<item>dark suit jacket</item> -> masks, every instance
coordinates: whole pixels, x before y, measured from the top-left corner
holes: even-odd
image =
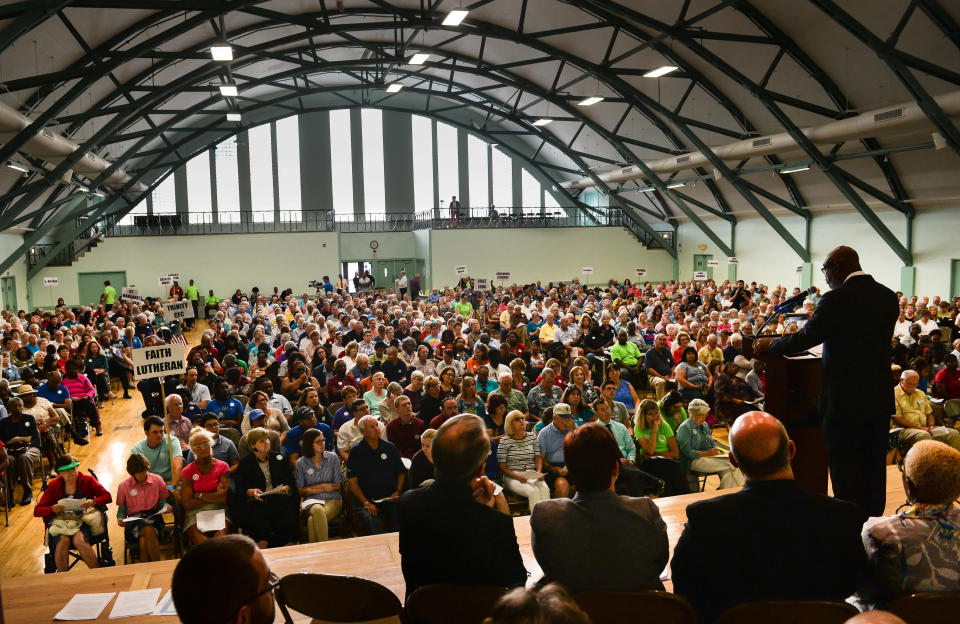
[[[811,319],[799,332],[785,336],[772,344],[768,353],[780,355],[800,352],[822,342],[824,346],[822,361],[823,368],[820,395],[820,412],[829,426],[834,418],[853,426],[881,419],[886,423],[893,408],[893,386],[890,374],[891,339],[899,310],[896,294],[867,275],[858,275],[849,278],[842,286],[823,295]]]
[[[620,496],[608,491],[585,494],[578,492],[573,499],[561,498],[538,503],[531,513],[532,549],[544,572],[543,583],[558,582],[572,593],[593,589],[614,590],[664,590],[659,577],[668,560],[669,550],[666,526],[655,503],[651,499]]]
[[[407,597],[419,586],[442,583],[461,585],[484,585],[508,587],[523,585],[528,577],[520,553],[511,517],[477,502],[467,486],[437,480],[433,485],[406,492],[399,501],[399,547]]]
[[[699,624],[712,623],[722,612],[739,603],[760,600],[843,600],[857,589],[865,570],[866,556],[860,535],[862,518],[859,508],[852,503],[801,490],[793,480],[760,482],[749,481],[741,491],[694,503],[686,507],[687,524],[676,546],[671,566],[674,592],[688,599],[697,611]]]

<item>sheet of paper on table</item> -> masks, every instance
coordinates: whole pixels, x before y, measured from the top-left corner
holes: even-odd
[[[76,621],[81,620],[92,620],[97,619],[103,610],[116,594],[114,592],[108,593],[75,594],[71,599],[56,615],[54,619],[57,620]]]
[[[225,510],[221,509],[213,510],[201,511],[196,514],[196,525],[198,530],[202,532],[217,531],[223,530],[226,527]]]
[[[157,603],[156,607],[152,613],[155,616],[176,616],[177,614],[172,597],[172,590],[168,590],[159,603]]]
[[[117,599],[109,616],[110,619],[114,619],[134,616],[151,614],[155,609],[162,590],[159,588],[151,588],[142,590],[121,592],[117,595]]]

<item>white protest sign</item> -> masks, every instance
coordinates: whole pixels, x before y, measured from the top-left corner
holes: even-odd
[[[728,264],[733,265],[738,265],[739,263],[739,258],[735,257],[729,257],[728,260]]]
[[[163,287],[167,287],[172,285],[173,281],[172,277],[166,276],[162,276],[158,278],[159,286]]]
[[[460,265],[462,266],[457,266],[455,267],[455,271],[458,276],[463,276],[467,275],[467,266],[465,265]]]
[[[720,262],[717,260],[708,260],[707,262],[707,266],[712,268],[716,268],[720,266]]]
[[[184,373],[186,371],[185,352],[184,344],[169,344],[152,347],[145,347],[132,350],[135,379],[140,380],[155,378]]]
[[[706,271],[695,271],[693,274],[693,279],[696,280],[704,280],[708,279],[708,275]]]
[[[477,278],[477,289],[481,290],[485,290],[489,289],[490,284],[488,278]]]
[[[496,280],[501,281],[505,281],[510,280],[511,275],[511,271],[501,271],[496,273]]]
[[[140,289],[133,286],[128,287],[123,287],[121,290],[121,300],[126,301],[138,303],[142,302],[143,300],[140,294]]]
[[[192,303],[188,300],[176,302],[167,302],[163,304],[164,318],[167,322],[176,321],[180,321],[194,318]]]
[[[636,268],[636,276],[639,277],[645,277],[647,274],[647,269],[645,268]]]
[[[43,277],[43,285],[52,287],[55,286],[59,286],[59,277]]]
[[[169,273],[168,276],[171,280],[175,281],[179,281],[180,279],[180,274],[178,273]]]
[[[594,268],[589,266],[586,266],[582,267],[581,272],[584,275],[593,275],[594,273]]]

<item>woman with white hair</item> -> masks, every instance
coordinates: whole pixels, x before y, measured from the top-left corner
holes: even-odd
[[[526,431],[526,423],[522,412],[514,410],[507,415],[504,425],[505,434],[501,436],[497,449],[497,458],[504,476],[504,484],[506,488],[520,496],[527,498],[531,512],[536,503],[550,498],[550,490],[544,479],[541,451],[535,433]]]
[[[867,521],[863,531],[863,540],[869,561],[868,581],[857,596],[870,608],[880,608],[887,602],[900,596],[920,592],[955,592],[960,590],[960,507],[956,502],[960,495],[960,451],[938,441],[924,440],[915,444],[907,454],[901,466],[903,484],[909,506],[895,516]]]
[[[223,528],[208,535],[198,530],[196,517],[198,513],[207,511],[224,510],[226,505],[229,486],[230,465],[215,458],[212,453],[213,435],[201,427],[195,427],[191,432],[189,438],[189,447],[196,459],[185,467],[181,473],[181,503],[185,509],[184,532],[192,544],[196,545],[210,537],[217,537],[227,534],[230,528],[229,517]]]
[[[685,470],[708,474],[717,474],[720,478],[720,489],[743,486],[744,478],[740,470],[732,465],[726,453],[719,449],[712,437],[710,426],[705,421],[710,408],[708,404],[701,399],[693,399],[687,407],[689,418],[679,425],[675,436],[680,452],[680,458]]]

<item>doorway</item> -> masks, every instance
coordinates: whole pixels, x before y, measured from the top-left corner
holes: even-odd
[[[120,290],[127,285],[126,276],[125,271],[116,271],[112,272],[100,272],[78,273],[77,277],[78,281],[78,290],[79,304],[95,306],[99,303],[101,295],[104,289],[104,281],[109,280],[111,284],[116,290],[119,298]]]
[[[423,275],[424,261],[416,259],[383,259],[385,260],[374,260],[374,275],[378,285],[385,288],[394,288],[396,281],[400,277],[401,271],[405,271],[408,281],[414,277],[417,273]]]
[[[951,259],[951,299],[960,296],[960,259]]]
[[[371,271],[371,274],[374,278],[375,282],[378,287],[382,287],[382,281],[377,279],[377,275],[373,272],[371,263],[363,261],[345,261],[341,263],[342,274],[348,283],[348,293],[356,293],[356,287],[354,283],[354,276],[359,274],[363,271]]]
[[[17,305],[16,282],[15,277],[14,276],[0,278],[0,291],[2,291],[3,306],[4,310],[10,311],[16,314],[17,310]]]
[[[702,271],[706,271],[709,280],[713,280],[713,269],[706,263],[713,258],[712,254],[695,254],[693,257],[693,272]]]

